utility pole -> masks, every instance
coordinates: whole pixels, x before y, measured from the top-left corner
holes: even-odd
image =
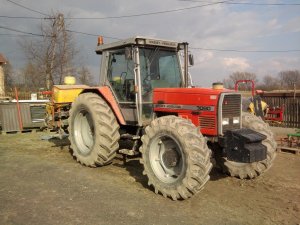
[[[60,21],[60,25],[63,41],[62,56],[60,81],[59,80],[60,85],[63,81],[63,78],[68,75],[69,75],[70,71],[69,54],[68,41],[69,41],[68,38],[67,32],[65,28],[65,23],[63,14],[59,14],[62,16],[60,16],[61,20]]]
[[[64,18],[63,14],[60,13],[55,17],[53,22],[52,25],[50,52],[50,66],[48,69],[46,76],[46,86],[47,90],[51,90],[50,89],[53,84],[53,75],[55,56],[56,58],[57,43],[61,32],[62,30],[65,34]]]

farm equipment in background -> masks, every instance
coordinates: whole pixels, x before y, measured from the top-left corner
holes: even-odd
[[[255,95],[255,84],[253,80],[237,80],[235,84],[235,90],[237,93],[240,82],[241,83],[244,84],[251,83],[251,91],[252,95],[251,97],[247,99],[243,98],[243,111],[246,111],[259,117],[263,119],[267,113],[268,109],[268,105],[263,101],[262,100],[259,95]]]
[[[296,154],[300,154],[300,129],[296,129],[295,133],[291,133],[287,134],[287,137],[283,138],[280,139],[280,146],[278,146],[278,150],[280,151],[289,152],[293,152]]]
[[[51,96],[51,101],[46,104],[46,110],[45,125],[47,129],[54,130],[58,131],[60,135],[61,135],[67,132],[69,112],[72,103],[84,89],[89,87],[85,85],[78,85],[72,84],[76,81],[72,82],[73,83],[62,85],[54,85],[52,91],[45,91],[41,94]],[[67,77],[66,76],[67,80],[71,78]],[[66,84],[69,81],[65,81]]]
[[[269,106],[266,102],[262,100],[259,94],[264,92],[260,90],[255,90],[255,84],[253,80],[237,80],[235,84],[235,91],[238,91],[238,87],[240,83],[251,83],[251,90],[252,96],[248,99],[243,99],[243,111],[247,111],[255,115],[260,117],[264,120],[270,124],[282,124],[284,119],[284,106],[278,107],[280,106]]]
[[[284,105],[280,106],[282,107],[277,106],[273,107],[269,107],[268,113],[265,116],[265,121],[272,125],[282,125],[284,121]]]

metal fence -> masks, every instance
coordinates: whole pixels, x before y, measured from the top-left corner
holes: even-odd
[[[31,92],[29,92],[19,91],[18,94],[19,99],[22,100],[30,100],[31,98]],[[16,92],[6,92],[6,96],[8,97],[12,97],[10,98],[14,99],[16,98],[15,93]]]
[[[46,110],[45,111],[46,102],[36,101],[28,101],[19,103],[19,109],[16,102],[0,102],[0,126],[2,132],[7,132],[20,131],[23,129],[40,127],[44,125],[44,121]]]
[[[267,92],[260,94],[263,100],[267,102],[267,104],[271,107],[283,107],[284,111],[284,119],[283,124],[280,124],[280,126],[292,128],[300,128],[300,91],[296,92],[288,91],[284,92],[282,91],[280,92]]]

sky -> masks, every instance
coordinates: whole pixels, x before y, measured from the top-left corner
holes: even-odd
[[[83,19],[69,19],[70,29],[80,32],[103,35],[106,43],[116,40],[105,37],[112,37],[123,39],[138,35],[179,41],[189,42],[190,52],[194,55],[195,65],[189,69],[195,85],[206,87],[217,81],[221,81],[235,71],[255,73],[260,80],[266,75],[276,76],[281,70],[300,70],[300,0],[234,0],[230,1],[212,0],[142,0],[138,1],[130,0],[85,0],[53,0],[49,1],[33,0],[0,0],[0,27],[7,27],[27,32],[39,34],[40,25],[43,19],[27,19],[5,18],[1,16],[27,16],[44,18],[45,16],[39,13],[31,11],[17,5],[19,4],[33,10],[47,14],[54,12],[61,12],[67,17],[85,18]],[[37,40],[41,37],[33,36],[18,36],[16,32],[0,28],[0,52],[9,59],[15,70],[20,70],[26,62],[26,58],[19,43],[26,39]],[[79,65],[87,65],[94,77],[98,80],[100,68],[100,56],[95,54],[97,36],[74,34],[76,46],[80,51]],[[138,14],[151,14],[141,16],[127,17],[121,17]],[[173,11],[155,14],[151,12]],[[120,17],[122,18],[108,18],[106,17]],[[103,18],[101,19],[88,19],[90,18]]]

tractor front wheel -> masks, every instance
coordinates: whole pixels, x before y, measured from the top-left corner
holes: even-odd
[[[262,161],[250,163],[240,163],[231,161],[221,155],[221,148],[215,145],[214,152],[215,158],[217,163],[222,169],[226,173],[231,176],[237,177],[243,179],[251,179],[256,177],[260,175],[266,171],[271,167],[274,160],[276,156],[276,147],[277,145],[272,132],[270,129],[269,125],[265,123],[262,119],[252,114],[243,112],[242,117],[242,125],[244,128],[248,128],[265,135],[266,139],[261,142],[267,147],[267,158]]]
[[[198,128],[193,125],[190,121],[174,116],[165,116],[153,120],[149,126],[145,130],[145,134],[142,138],[143,143],[140,150],[142,154],[141,164],[142,163],[144,167],[143,174],[148,177],[148,185],[154,187],[156,194],[160,193],[165,197],[170,197],[174,200],[181,199],[186,199],[200,191],[209,179],[209,173],[212,167],[210,160],[211,152],[207,146],[205,138],[201,134]]]

